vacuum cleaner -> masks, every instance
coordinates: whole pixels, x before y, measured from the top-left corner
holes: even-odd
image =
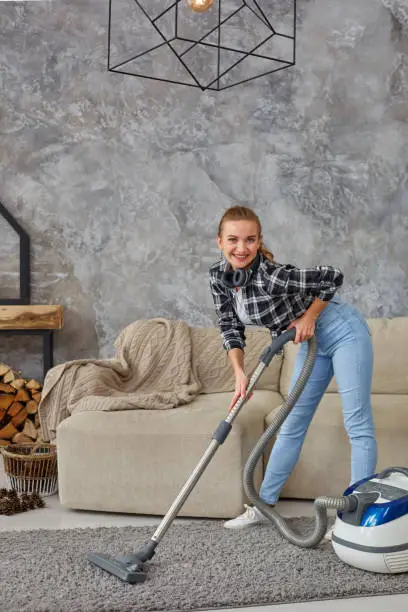
[[[349,487],[341,497],[319,497],[314,502],[315,525],[312,532],[306,536],[298,534],[278,512],[260,499],[254,485],[254,470],[267,445],[277,432],[298,400],[312,371],[317,351],[317,342],[314,336],[308,340],[308,350],[302,370],[293,388],[250,454],[244,469],[243,481],[245,492],[250,501],[273,523],[287,540],[300,547],[311,548],[317,546],[327,531],[327,508],[337,509],[338,513],[333,534],[333,546],[340,559],[352,565],[374,571],[384,571],[384,567],[395,568],[387,571],[406,571],[408,567],[408,537],[404,536],[403,524],[408,528],[408,471],[403,468],[394,468]],[[147,544],[140,550],[130,555],[115,558],[103,553],[88,553],[87,558],[91,563],[128,583],[140,583],[146,580],[146,562],[152,559],[156,549],[221,444],[223,444],[232,428],[232,424],[251,394],[266,367],[287,342],[295,339],[297,329],[293,328],[274,339],[261,355],[259,363],[252,374],[244,397],[240,397],[226,417],[217,427],[206,450]],[[387,525],[391,528],[397,520],[404,522],[404,513],[406,522],[395,526],[395,537],[388,539]],[[379,529],[384,534],[379,544],[374,534]],[[400,561],[403,551],[405,563]],[[404,485],[401,481],[402,477],[407,479]],[[371,558],[372,554],[377,560],[376,564]],[[383,556],[381,565],[379,554]],[[405,543],[401,545],[401,537]]]
[[[334,527],[332,538],[333,548],[340,559],[346,563],[360,569],[381,573],[399,573],[408,571],[408,469],[403,467],[390,467],[379,473],[351,485],[345,492],[346,496],[355,495],[359,501],[358,507],[355,512],[339,512]]]

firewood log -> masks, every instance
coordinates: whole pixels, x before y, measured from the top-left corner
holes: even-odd
[[[10,369],[11,368],[7,365],[3,363],[0,363],[0,376],[4,376]]]
[[[2,394],[4,395],[0,395],[0,408],[7,409],[15,400],[16,395],[6,394]]]
[[[0,409],[0,428],[4,426],[10,419],[11,418],[7,416],[7,413],[6,409]]]
[[[15,444],[29,444],[33,442],[33,440],[22,432],[18,432],[13,436],[12,441]]]
[[[24,423],[27,418],[28,414],[27,410],[25,407],[20,410],[16,416],[12,417],[11,421],[16,428],[17,428]]]
[[[36,439],[38,435],[37,430],[34,424],[30,419],[26,419],[24,423],[24,427],[22,431],[23,434],[27,436],[33,440],[37,440]]]
[[[25,403],[31,400],[31,396],[26,389],[22,388],[18,390],[16,395],[15,397],[15,401],[21,401]]]
[[[9,408],[8,407],[7,413],[10,417],[14,417],[22,410],[24,406],[23,403],[16,401],[14,401]]]
[[[37,413],[38,411],[38,403],[34,400],[32,399],[26,403],[26,407],[28,414],[30,414],[32,415]]]
[[[12,438],[18,431],[12,422],[9,422],[6,426],[1,429],[0,430],[0,438],[2,439],[11,440]]]
[[[10,394],[16,393],[16,390],[12,385],[0,382],[0,392]]]
[[[18,378],[10,383],[12,387],[16,389],[17,390],[22,388],[25,387],[26,383],[26,380],[22,378]]]
[[[33,389],[38,390],[42,388],[41,384],[37,381],[35,379],[31,379],[25,385],[27,389]]]
[[[18,377],[10,368],[9,371],[5,374],[3,376],[3,382],[5,383],[9,383],[17,379]]]

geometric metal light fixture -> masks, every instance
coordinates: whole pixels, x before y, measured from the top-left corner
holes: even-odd
[[[296,63],[296,0],[109,0],[108,61],[108,70],[116,73],[218,91],[291,67]]]

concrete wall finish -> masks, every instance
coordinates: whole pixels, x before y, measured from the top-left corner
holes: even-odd
[[[100,0],[63,0],[2,4],[0,19],[0,178],[0,199],[32,237],[32,299],[34,303],[63,303],[65,310],[65,329],[56,334],[56,362],[83,357],[112,356],[114,340],[125,325],[139,318],[184,318],[190,325],[209,326],[215,323],[207,275],[208,266],[218,257],[215,234],[222,210],[238,202],[255,208],[263,221],[265,241],[278,260],[302,266],[323,263],[341,265],[346,277],[342,295],[369,317],[408,315],[408,37],[406,0],[298,0],[297,65],[291,69],[218,93],[108,73],[106,67],[108,3]],[[37,339],[13,339],[2,341],[1,359],[23,369],[24,374],[41,376],[40,343]],[[18,268],[15,239],[0,222],[0,296],[16,295]]]

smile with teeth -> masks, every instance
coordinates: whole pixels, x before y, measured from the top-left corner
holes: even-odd
[[[241,263],[241,264],[245,262],[248,257],[248,255],[238,255],[234,254],[233,256],[237,261]]]

